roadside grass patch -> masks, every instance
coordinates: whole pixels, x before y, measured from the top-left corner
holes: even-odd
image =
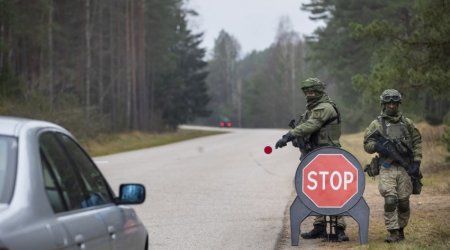
[[[418,206],[413,204],[411,217],[408,225],[405,229],[405,234],[406,240],[392,244],[385,243],[384,240],[387,237],[388,233],[384,226],[383,215],[381,212],[372,217],[372,213],[369,228],[369,243],[366,245],[359,245],[351,247],[351,249],[381,250],[388,249],[399,250],[446,249],[450,249],[450,219],[447,217],[450,211],[448,206],[445,208],[432,210],[426,205],[420,209],[414,208]],[[352,221],[348,226],[348,234],[352,240],[358,240],[358,226],[349,218],[345,220],[348,222]],[[334,248],[339,249],[346,249],[342,245],[338,244],[332,247]]]
[[[424,177],[422,181],[424,185],[421,195],[411,195],[411,217],[408,225],[405,229],[405,234],[406,240],[399,243],[391,244],[385,243],[384,240],[388,234],[384,224],[383,213],[383,198],[377,193],[378,197],[369,204],[371,212],[369,227],[369,244],[365,245],[337,244],[331,245],[329,249],[358,249],[377,250],[392,249],[396,250],[435,249],[450,249],[450,163],[447,161],[450,155],[441,139],[445,130],[445,126],[432,126],[425,123],[421,123],[416,126],[420,131],[422,135],[422,148],[423,157],[421,167]],[[363,167],[368,164],[373,156],[366,153],[363,148],[363,132],[341,136],[341,143],[344,149],[355,155],[358,159]],[[347,230],[351,240],[359,241],[358,226],[356,222],[350,218],[346,219],[348,224]],[[366,192],[369,186],[377,190],[378,181],[378,177],[373,178],[366,176]],[[365,193],[365,196],[370,194]]]
[[[101,134],[92,139],[84,140],[80,142],[90,155],[95,156],[105,155],[128,151],[152,147],[159,146],[182,141],[200,137],[221,134],[224,132],[211,131],[189,130],[181,129],[177,131],[169,133],[147,133],[135,131],[127,133],[111,134]]]
[[[422,180],[423,185],[424,183],[424,187],[428,187],[433,189],[436,193],[446,194],[450,194],[450,168],[449,170],[447,166],[446,169],[433,173],[428,172],[424,173],[424,177]]]

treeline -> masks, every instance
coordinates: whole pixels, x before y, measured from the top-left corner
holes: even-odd
[[[277,33],[272,45],[264,51],[254,51],[241,58],[240,46],[238,40],[226,31],[222,31],[216,40],[212,56],[208,64],[209,75],[207,79],[211,101],[208,106],[213,114],[207,119],[201,121],[209,124],[216,124],[225,118],[229,119],[238,126],[249,127],[286,127],[289,121],[305,110],[304,97],[299,87],[298,83],[306,76],[304,59],[305,45],[297,32],[293,31],[290,18],[282,17],[279,23]]]
[[[195,11],[185,8],[182,0],[46,0],[33,1],[0,0],[0,114],[23,116],[47,119],[64,125],[78,132],[116,131],[133,130],[153,131],[169,129],[175,129],[178,124],[188,122],[199,116],[209,115],[205,108],[208,101],[205,79],[207,75],[204,58],[205,50],[201,48],[202,34],[195,34],[188,26],[188,16],[196,15]]]
[[[450,0],[376,0],[313,0],[300,6],[305,11],[309,11],[311,19],[322,20],[325,24],[308,37],[302,37],[294,31],[288,17],[281,18],[273,43],[266,49],[242,55],[238,39],[224,30],[218,34],[211,56],[205,59],[205,50],[201,48],[202,34],[193,32],[188,25],[188,18],[196,15],[196,11],[186,8],[180,0],[45,0],[34,1],[0,0],[0,114],[5,114],[47,119],[61,124],[76,132],[122,131],[129,130],[158,131],[176,128],[178,124],[190,122],[199,117],[197,123],[217,125],[220,120],[229,119],[238,127],[286,127],[288,122],[305,110],[305,100],[298,83],[309,77],[317,77],[328,84],[327,92],[340,106],[345,131],[361,131],[380,111],[379,96],[384,88],[397,88],[404,96],[402,110],[417,121],[424,119],[434,125],[449,121],[448,112],[450,83]]]
[[[285,19],[280,22],[278,34],[273,43],[267,50],[250,53],[239,59],[238,52],[238,40],[223,31],[216,41],[213,57],[209,63],[210,74],[207,80],[212,98],[210,106],[214,113],[209,122],[224,116],[243,126],[256,127],[286,127],[288,121],[304,110],[304,100],[297,84],[303,79],[310,77],[318,77],[328,84],[327,90],[340,107],[343,118],[344,131],[361,131],[380,111],[379,95],[385,88],[395,88],[402,92],[404,98],[402,110],[417,121],[425,120],[432,124],[439,124],[445,121],[449,122],[448,112],[450,89],[450,14],[450,0],[402,0],[398,1],[380,0],[376,1],[368,0],[349,1],[345,0],[312,0],[300,7],[309,13],[312,20],[323,20],[326,25],[316,30],[312,36],[301,38],[289,28],[289,21]]]
[[[350,125],[349,129],[358,130],[364,127],[380,110],[378,95],[386,88],[396,88],[403,94],[404,100],[402,109],[419,121],[423,119],[432,124],[442,124],[448,112],[450,86],[450,0],[402,0],[398,1],[380,0],[376,1],[366,0],[353,1],[339,0],[314,0],[309,4],[303,5],[303,9],[309,11],[314,19],[324,19],[327,24],[324,28],[317,30],[310,46],[311,52],[308,57],[315,72],[320,72],[327,81],[336,85],[336,95],[343,108],[343,112],[346,123]]]

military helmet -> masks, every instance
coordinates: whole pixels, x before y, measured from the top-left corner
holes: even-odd
[[[307,89],[311,89],[318,92],[323,92],[325,88],[325,84],[322,82],[317,78],[309,78],[301,82],[301,88],[304,92]]]
[[[402,97],[400,92],[394,89],[387,89],[383,91],[380,97],[380,103],[383,104],[391,102],[401,103],[401,101]]]

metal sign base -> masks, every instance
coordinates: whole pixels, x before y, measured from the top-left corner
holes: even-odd
[[[323,215],[315,212],[308,208],[297,196],[290,208],[291,235],[291,242],[292,246],[298,246],[299,242],[300,230],[300,226],[306,217],[310,216],[314,216]],[[370,210],[365,200],[361,197],[357,203],[350,209],[346,212],[341,213],[336,215],[343,216],[349,216],[353,218],[359,225],[359,232],[360,244],[368,244],[368,238],[369,216]]]
[[[324,216],[325,220],[326,227],[325,228],[329,226],[329,233],[327,233],[327,237],[322,241],[326,242],[338,242],[338,235],[336,231],[337,225],[337,220],[338,220],[337,216]]]

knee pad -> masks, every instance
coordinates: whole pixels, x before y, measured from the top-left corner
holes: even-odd
[[[398,201],[396,196],[387,196],[385,197],[385,201],[384,208],[385,212],[394,212],[397,207],[397,203]]]
[[[398,202],[398,209],[399,213],[402,213],[409,212],[410,208],[410,204],[409,199],[399,199]]]

